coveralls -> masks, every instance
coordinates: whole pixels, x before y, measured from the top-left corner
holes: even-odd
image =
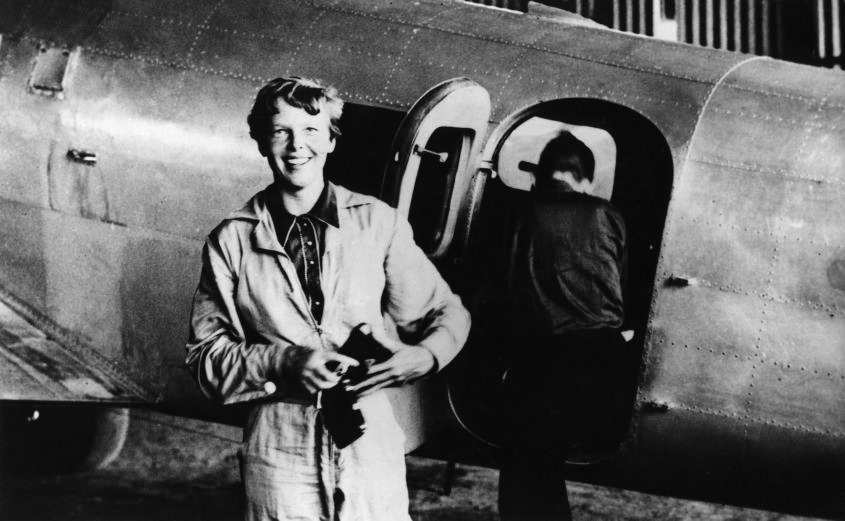
[[[337,199],[339,226],[326,228],[321,270],[321,284],[325,302],[321,323],[314,319],[293,264],[279,243],[267,204],[268,190],[260,192],[213,230],[204,246],[202,275],[194,300],[186,361],[204,394],[225,404],[252,400],[240,456],[247,503],[246,519],[400,521],[409,519],[404,460],[404,436],[383,390],[358,400],[368,428],[362,437],[339,451],[323,427],[316,400],[280,373],[287,346],[296,345],[333,350],[344,343],[352,328],[361,322],[413,339],[416,344],[431,351],[440,370],[448,364],[465,342],[471,322],[467,311],[413,239],[411,228],[403,216],[377,199],[330,184]]]

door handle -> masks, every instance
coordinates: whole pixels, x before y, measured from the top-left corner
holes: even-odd
[[[417,143],[414,146],[413,153],[414,153],[422,157],[427,155],[433,157],[437,159],[439,163],[446,163],[449,154],[445,152],[437,152],[420,147]]]

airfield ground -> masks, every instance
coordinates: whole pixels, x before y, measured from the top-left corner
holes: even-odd
[[[122,454],[107,468],[73,476],[30,478],[0,477],[0,518],[4,521],[115,521],[120,520],[139,521],[240,520],[240,493],[236,454],[240,432],[237,428],[172,417],[146,411],[133,411],[129,435]],[[809,519],[768,512],[663,497],[577,483],[570,483],[570,498],[577,521],[617,520],[626,521],[797,521]],[[452,492],[447,496],[442,494],[444,462],[411,457],[408,461],[408,479],[411,492],[411,513],[415,521],[497,521],[496,492],[497,470],[458,465]]]

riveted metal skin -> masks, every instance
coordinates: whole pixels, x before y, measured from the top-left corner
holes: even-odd
[[[650,306],[637,346],[643,357],[634,414],[627,438],[616,454],[572,471],[579,479],[654,492],[832,517],[845,517],[845,214],[845,83],[841,72],[657,41],[600,28],[575,17],[500,12],[455,1],[332,0],[303,2],[288,0],[206,0],[199,2],[0,0],[0,261],[0,289],[25,305],[41,329],[74,337],[84,349],[68,345],[69,352],[123,383],[128,395],[176,413],[220,419],[220,411],[203,399],[182,367],[184,341],[203,237],[220,219],[271,180],[244,123],[257,88],[269,78],[287,74],[314,76],[338,86],[353,110],[380,115],[366,124],[384,150],[342,149],[344,135],[327,167],[332,176],[352,172],[377,194],[391,133],[407,110],[431,86],[456,77],[468,77],[486,89],[492,102],[488,139],[499,139],[512,114],[543,102],[570,99],[604,100],[636,113],[653,124],[667,143],[674,170]],[[38,95],[27,88],[40,47],[73,50],[73,64],[62,79],[63,99]],[[496,167],[492,155],[461,197],[455,236],[468,245],[486,179]],[[433,421],[453,421],[435,400],[422,402]],[[96,154],[96,164],[82,164],[66,157],[70,149]],[[433,453],[443,457],[452,440],[434,439]],[[696,284],[664,283],[673,276]]]

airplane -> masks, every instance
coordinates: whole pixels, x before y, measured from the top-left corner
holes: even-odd
[[[257,0],[146,1],[137,0],[0,0],[0,449],[2,472],[69,470],[105,464],[117,454],[127,431],[129,407],[147,407],[177,415],[237,423],[242,412],[205,400],[184,367],[184,345],[203,238],[226,214],[271,181],[244,121],[256,91],[269,78],[289,74],[320,78],[338,87],[347,102],[337,148],[326,165],[328,178],[355,190],[380,196],[409,216],[417,240],[468,306],[475,320],[470,339],[457,359],[437,377],[392,393],[393,404],[408,436],[407,450],[449,461],[495,466],[499,449],[501,382],[509,361],[525,346],[503,332],[517,252],[515,210],[532,186],[531,171],[545,139],[567,128],[587,142],[599,158],[598,191],[624,213],[630,237],[626,311],[634,335],[628,346],[630,407],[612,451],[585,450],[566,464],[575,480],[654,493],[829,518],[845,518],[845,78],[841,72],[618,33],[571,14],[534,4],[526,15],[450,0]]]

